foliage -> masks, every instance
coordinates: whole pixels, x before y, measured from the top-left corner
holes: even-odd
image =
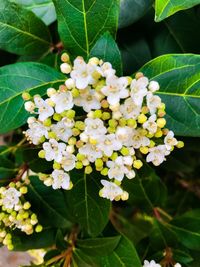
[[[0,147],[0,184],[1,188],[22,182],[28,191],[23,197],[23,202],[31,203],[30,211],[35,213],[44,230],[28,235],[18,229],[6,232],[7,240],[0,228],[0,241],[4,240],[4,244],[9,246],[9,234],[11,233],[14,250],[25,251],[31,249],[46,248],[46,254],[42,266],[105,267],[141,267],[145,259],[158,261],[163,266],[173,266],[177,262],[186,267],[198,267],[200,263],[199,257],[200,243],[200,212],[199,208],[200,188],[199,176],[200,164],[199,154],[200,150],[200,41],[199,29],[200,25],[200,0],[181,1],[169,0],[142,1],[130,0],[75,0],[27,0],[0,0],[0,52],[2,60],[0,70],[0,133],[5,138],[6,144]],[[71,191],[55,190],[44,185],[37,177],[42,173],[52,173],[52,165],[37,156],[41,145],[35,148],[24,139],[23,132],[27,128],[26,123],[29,114],[24,108],[23,93],[32,95],[45,95],[47,88],[57,87],[65,82],[66,76],[59,71],[60,57],[65,52],[69,53],[71,59],[82,55],[86,61],[93,57],[97,57],[112,63],[118,75],[134,75],[138,70],[150,79],[158,81],[161,89],[156,93],[166,105],[166,115],[167,125],[186,144],[182,150],[173,152],[165,163],[156,168],[144,163],[143,169],[138,170],[134,179],[126,181],[124,187],[130,194],[127,202],[106,200],[98,197],[100,174],[85,174],[80,170],[71,173],[74,186]]]

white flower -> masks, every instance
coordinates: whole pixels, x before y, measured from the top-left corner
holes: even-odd
[[[68,91],[66,92],[59,92],[55,94],[54,94],[51,96],[51,100],[55,103],[55,111],[60,114],[61,113],[66,110],[68,110],[72,109],[73,105],[74,105],[73,100],[72,93]]]
[[[171,131],[169,131],[167,135],[164,139],[165,147],[166,145],[167,150],[171,150],[172,147],[176,145],[177,145],[178,142],[176,138],[174,138],[174,133]]]
[[[146,137],[142,129],[133,129],[132,132],[133,133],[131,138],[130,142],[133,147],[133,148],[137,149],[141,147],[142,146],[147,146],[151,143],[150,142],[149,138]]]
[[[102,73],[103,71],[103,76],[106,77],[110,76],[114,76],[116,72],[117,71],[113,69],[111,64],[109,62],[105,62],[101,67]]]
[[[46,127],[41,123],[37,121],[31,123],[29,124],[29,128],[25,133],[25,135],[28,141],[29,139],[34,145],[38,145],[39,144],[42,137],[45,136],[47,139],[48,135],[48,128]]]
[[[160,88],[159,83],[155,81],[151,81],[149,84],[148,89],[152,92],[158,91]]]
[[[14,188],[10,188],[2,192],[2,202],[3,206],[7,209],[13,209],[19,202],[20,201],[19,198],[21,195],[21,193],[17,190]]]
[[[150,116],[148,120],[144,123],[143,124],[143,128],[148,130],[149,132],[153,134],[156,133],[157,129],[157,125],[156,120],[157,118],[155,114],[154,114]]]
[[[177,263],[173,266],[176,267],[181,267],[181,264],[179,263]]]
[[[80,89],[85,89],[88,85],[93,84],[97,81],[91,76],[96,72],[98,72],[100,75],[101,73],[100,67],[97,66],[93,64],[86,64],[83,58],[81,57],[77,57],[74,61],[74,66],[72,71],[70,75],[71,75],[71,77],[75,82],[77,88]]]
[[[66,173],[62,170],[54,170],[52,173],[52,180],[53,178],[52,185],[53,189],[58,189],[62,188],[67,190],[68,189],[70,188],[70,177],[68,173]]]
[[[43,100],[40,96],[35,96],[34,99],[35,105],[38,109],[38,113],[39,115],[38,119],[42,121],[46,120],[46,119],[54,114],[54,110],[48,103],[48,98],[47,100]]]
[[[151,162],[156,166],[160,165],[162,162],[166,160],[165,157],[166,156],[170,154],[171,153],[167,150],[165,145],[158,145],[158,146],[150,148],[149,147],[149,152],[151,152],[147,155],[146,160],[147,162]]]
[[[71,66],[67,63],[63,63],[60,65],[60,69],[62,73],[69,74],[71,71]]]
[[[89,89],[86,90],[85,90],[82,92],[81,90],[80,96],[74,99],[74,103],[75,105],[83,107],[83,110],[86,112],[90,112],[92,110],[100,109],[101,107],[100,101],[97,99],[95,90]]]
[[[126,77],[121,77],[119,78],[115,76],[108,76],[106,80],[106,86],[104,86],[101,90],[102,93],[106,96],[107,96],[107,101],[108,101],[110,105],[114,105],[118,103],[119,103],[120,99],[124,99],[124,98],[128,97],[129,93],[128,89],[127,91],[128,81]]]
[[[56,160],[54,161],[59,162],[61,161],[63,156],[63,152],[64,152],[66,148],[66,144],[62,143],[58,143],[55,139],[50,139],[49,142],[45,142],[43,145],[43,148],[45,152],[45,159],[48,161]]]
[[[107,135],[102,136],[102,138],[101,138],[99,143],[97,144],[97,148],[99,148],[106,156],[110,157],[112,155],[113,151],[121,150],[122,146],[121,142],[117,140],[115,134],[109,134]]]
[[[116,185],[116,184],[105,180],[101,180],[102,185],[104,186],[100,191],[100,195],[104,198],[110,199],[112,201],[116,198],[121,196],[123,194],[123,190],[119,187],[121,186]]]
[[[107,161],[107,163],[106,163],[109,169],[108,172],[108,176],[110,179],[114,178],[119,181],[122,181],[124,177],[124,176],[128,171],[129,170],[125,167],[123,158],[124,157],[121,156],[117,157],[115,161]]]
[[[159,97],[160,96],[154,95],[150,92],[149,92],[146,97],[147,103],[147,107],[148,107],[151,114],[154,114],[157,110],[157,109],[161,104],[161,98]]]
[[[144,77],[142,77],[137,80],[136,79],[132,80],[130,87],[131,89],[131,97],[133,101],[137,106],[141,106],[143,101],[144,96],[146,96],[147,92],[147,88],[146,88],[148,84],[148,78]]]
[[[61,164],[62,168],[66,171],[70,171],[70,170],[74,169],[76,160],[76,156],[70,153],[66,152],[63,153],[63,159],[62,157]]]
[[[65,142],[69,141],[68,140],[72,135],[72,131],[71,127],[68,127],[68,123],[69,124],[64,118],[63,120],[57,123],[58,124],[53,124],[51,127],[52,130],[56,135],[59,139]],[[71,122],[72,126],[74,125]]]
[[[127,126],[123,127],[117,127],[116,134],[115,132],[117,140],[120,142],[121,142],[122,145],[127,146],[131,146],[131,144],[132,130],[133,129]]]
[[[126,177],[129,179],[133,179],[135,177],[135,173],[134,170],[130,170],[126,173]]]
[[[106,134],[107,130],[104,125],[103,121],[101,119],[97,118],[95,119],[91,118],[87,118],[86,120],[85,118],[85,128],[84,132],[86,135],[94,137],[94,138]]]
[[[88,143],[83,146],[84,147],[79,148],[79,153],[85,155],[87,159],[91,162],[96,162],[94,161],[98,158],[101,158],[102,156],[102,151],[94,145]]]
[[[161,267],[161,265],[156,263],[154,260],[151,260],[150,262],[146,260],[145,259],[143,267]]]
[[[28,102],[25,102],[24,106],[26,111],[31,112],[29,113],[33,113],[35,108],[35,104],[31,101],[26,101]]]
[[[136,105],[131,98],[127,98],[124,102],[125,103],[120,106],[120,110],[123,115],[124,118],[127,119],[136,119],[140,113],[141,109],[141,107]]]

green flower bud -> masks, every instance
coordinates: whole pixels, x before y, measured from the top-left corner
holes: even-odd
[[[38,153],[39,158],[45,158],[45,151],[44,150],[40,150]]]
[[[53,119],[56,121],[61,121],[62,118],[61,114],[56,113],[53,115]]]
[[[85,173],[88,174],[92,173],[92,167],[90,166],[86,166],[85,169]]]

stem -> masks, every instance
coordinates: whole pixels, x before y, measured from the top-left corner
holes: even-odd
[[[158,212],[164,216],[170,221],[173,219],[172,216],[169,215],[169,214],[159,207],[156,208]]]

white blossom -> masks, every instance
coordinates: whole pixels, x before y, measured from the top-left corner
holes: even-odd
[[[114,76],[116,72],[112,67],[112,66],[109,62],[105,62],[101,67],[102,73],[103,71],[103,76],[105,77]]]
[[[66,110],[68,110],[72,109],[73,105],[74,105],[73,100],[72,93],[69,91],[65,92],[59,92],[55,94],[54,93],[51,97],[51,99],[55,104],[55,111],[59,114]]]
[[[121,150],[122,146],[121,142],[116,139],[116,135],[114,134],[109,134],[107,135],[102,136],[102,138],[101,138],[99,143],[97,144],[97,148],[99,148],[106,156],[110,157],[112,155],[113,151]]]
[[[150,262],[146,260],[145,259],[143,267],[161,267],[161,265],[156,263],[154,260],[151,260]]]
[[[37,118],[41,121],[43,121],[50,117],[54,114],[54,110],[48,103],[48,98],[47,100],[43,100],[40,96],[35,96],[34,98],[34,102],[37,109],[38,107],[38,111],[39,117]]]
[[[146,97],[147,104],[147,108],[148,107],[151,114],[154,114],[157,110],[157,109],[161,104],[161,98],[159,96],[155,95],[154,95],[150,92],[149,92]]]
[[[42,137],[45,136],[47,139],[48,135],[48,127],[46,127],[41,123],[38,121],[34,121],[36,122],[29,123],[29,128],[26,132],[25,130],[25,135],[27,139],[31,141],[34,145],[38,145],[39,144]]]
[[[131,89],[131,97],[136,106],[141,106],[143,101],[144,96],[146,96],[147,92],[147,88],[146,88],[148,84],[148,78],[144,77],[142,77],[137,80],[136,79],[132,80],[130,87]]]
[[[82,107],[85,112],[90,112],[92,110],[100,109],[101,107],[100,101],[97,99],[95,90],[90,89],[88,88],[87,90],[81,91],[80,96],[74,99],[75,106],[76,105]]]
[[[87,159],[91,162],[95,162],[95,161],[97,158],[101,158],[103,154],[101,150],[95,145],[93,145],[89,143],[86,144],[80,148],[79,149],[79,153],[85,155]]]
[[[101,119],[97,118],[93,119],[94,118],[88,118],[86,119],[85,120],[85,129],[84,131],[86,135],[94,137],[94,138],[106,134],[107,130],[104,125],[103,121]]]
[[[157,119],[156,114],[152,114],[154,115],[151,115],[147,121],[143,123],[143,128],[148,130],[149,132],[153,134],[156,133],[157,129],[157,125],[156,120]]]
[[[13,188],[9,188],[7,189],[1,193],[3,197],[2,198],[2,202],[3,206],[7,209],[12,209],[18,204],[20,200],[19,199],[21,195],[21,194],[17,189]]]
[[[149,148],[149,153],[146,158],[147,163],[148,162],[151,162],[156,166],[160,165],[164,160],[165,162],[165,156],[169,155],[170,153],[166,148],[166,146],[164,145],[157,145],[159,146],[154,146],[156,147]]]
[[[160,88],[159,83],[155,81],[150,81],[148,88],[151,92],[154,92],[159,90]]]
[[[68,140],[72,135],[72,131],[71,127],[68,127],[68,125],[73,126],[73,123],[70,123],[68,122],[64,119],[60,121],[56,124],[53,124],[51,127],[52,130],[56,135],[59,139],[65,142],[69,141]],[[71,121],[70,119],[69,121]]]
[[[49,142],[45,142],[43,145],[43,148],[45,152],[45,159],[48,161],[56,160],[54,161],[59,162],[62,160],[63,154],[66,148],[66,144],[62,143],[58,143],[55,139],[50,139]]]
[[[61,163],[62,168],[66,171],[70,171],[70,170],[74,169],[76,160],[76,156],[68,152],[64,152],[63,155],[63,157],[60,163]]]
[[[167,135],[164,139],[165,147],[166,145],[167,150],[171,150],[172,147],[176,145],[177,145],[178,142],[176,138],[174,138],[174,133],[171,131],[169,131]]]
[[[77,57],[74,61],[74,66],[72,71],[70,75],[71,75],[71,77],[75,82],[76,87],[79,89],[85,89],[88,85],[93,84],[97,81],[93,78],[93,74],[97,71],[100,75],[101,73],[101,69],[95,65],[93,64],[86,64],[83,58],[81,57]]]
[[[129,126],[126,126],[122,127],[117,127],[116,134],[115,132],[117,140],[120,142],[121,142],[122,145],[127,146],[129,146],[127,147],[131,146],[131,139],[133,132],[132,133],[132,128],[128,127]]]
[[[128,170],[125,166],[124,161],[122,156],[118,156],[120,157],[117,157],[115,161],[107,161],[107,163],[106,163],[109,169],[108,172],[108,177],[111,179],[115,178],[116,180],[121,181],[123,180],[124,176],[128,171]]]
[[[107,96],[107,101],[108,101],[110,105],[114,105],[118,103],[119,103],[120,99],[123,99],[129,96],[129,92],[127,88],[128,84],[128,81],[126,77],[121,77],[119,78],[115,76],[108,76],[106,80],[106,86],[104,86],[101,90],[104,95]]]
[[[142,129],[138,128],[140,129],[133,129],[132,132],[132,136],[130,142],[133,147],[133,148],[138,149],[142,146],[147,146],[151,143],[150,142],[149,138],[146,137]]]
[[[104,186],[100,191],[100,195],[104,198],[110,199],[112,201],[116,198],[121,196],[123,193],[123,191],[120,186],[116,185],[115,183],[104,180],[101,180],[102,185]]]
[[[70,188],[70,177],[68,173],[66,173],[62,170],[54,170],[52,173],[52,180],[53,178],[52,185],[53,189],[58,189],[62,188],[67,190],[68,189]]]
[[[124,102],[125,103],[120,106],[120,110],[122,114],[125,119],[136,119],[140,113],[141,109],[141,106],[136,105],[131,98],[127,98]]]

